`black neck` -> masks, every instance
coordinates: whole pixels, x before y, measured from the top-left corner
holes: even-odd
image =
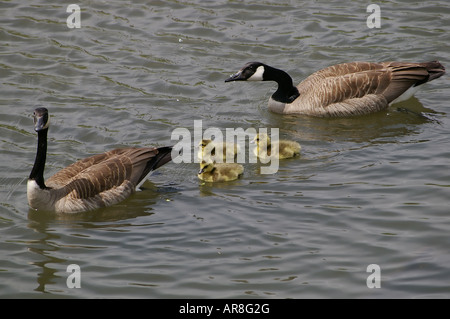
[[[292,103],[300,94],[297,88],[293,84],[291,76],[287,73],[285,71],[268,66],[265,66],[264,73],[264,81],[270,80],[274,81],[278,83],[278,88],[276,92],[271,97],[276,101],[284,103]]]
[[[41,189],[45,189],[46,187],[44,181],[44,172],[46,160],[47,148],[47,137],[48,129],[45,129],[38,132],[38,140],[37,151],[35,160],[33,168],[30,174],[29,179],[35,180]]]

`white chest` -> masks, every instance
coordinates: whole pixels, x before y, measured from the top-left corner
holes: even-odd
[[[28,203],[30,207],[36,210],[53,210],[53,207],[48,206],[51,201],[51,195],[49,191],[45,189],[41,189],[38,185],[35,180],[28,180],[27,185],[27,195]]]

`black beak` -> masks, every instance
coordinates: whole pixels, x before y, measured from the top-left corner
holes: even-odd
[[[238,71],[238,72],[232,75],[228,78],[224,81],[226,82],[239,81],[244,81],[245,79],[242,75],[242,71]]]
[[[44,116],[37,116],[35,119],[35,131],[38,132],[45,128],[46,122],[46,118],[45,120]]]

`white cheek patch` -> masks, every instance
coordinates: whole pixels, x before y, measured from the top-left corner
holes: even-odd
[[[254,74],[250,77],[249,77],[247,81],[263,81],[263,77],[264,71],[265,71],[264,66],[259,66]]]

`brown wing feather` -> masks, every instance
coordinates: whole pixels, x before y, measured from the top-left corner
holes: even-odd
[[[132,187],[136,187],[151,170],[157,168],[154,164],[164,156],[164,164],[170,160],[170,148],[161,148],[166,150],[160,153],[157,148],[123,148],[114,150],[101,154],[95,155],[79,161],[61,170],[47,180],[46,183],[48,187],[57,188],[64,188],[66,194],[71,194],[71,198],[80,198],[84,199],[93,197],[101,193],[115,188],[125,184]]]
[[[411,87],[425,83],[441,76],[445,73],[444,68],[439,62],[431,61],[433,62],[417,63],[391,62],[384,63],[391,74],[391,80],[386,90],[382,93],[388,102],[389,103],[393,101]]]
[[[421,84],[441,76],[445,73],[445,68],[437,61],[422,63],[384,62],[383,63],[355,62],[334,65],[318,71],[309,76],[297,86],[301,96],[295,101],[300,107],[309,113],[324,116],[331,115],[342,116],[360,114],[365,114],[378,111],[388,107],[388,104],[401,95],[412,86]]]
[[[347,111],[352,111],[352,114],[362,114],[378,110],[387,105],[386,99],[376,99],[376,104],[373,98],[367,99],[374,103],[364,104],[351,103],[348,108],[341,104],[353,99],[360,99],[368,95],[376,95],[385,90],[389,81],[389,74],[382,69],[377,70],[363,71],[325,78],[315,84],[314,90],[309,90],[301,93],[301,102],[313,108],[322,109],[324,113],[329,112],[327,108],[337,108],[337,104]],[[363,106],[364,110],[358,110]]]
[[[348,63],[344,63],[327,67],[323,69],[317,71],[312,74],[299,84],[297,87],[300,93],[305,92],[312,89],[316,84],[322,81],[327,78],[332,78],[337,77],[344,76],[355,73],[383,69],[384,65],[380,63],[360,62],[352,62]]]

